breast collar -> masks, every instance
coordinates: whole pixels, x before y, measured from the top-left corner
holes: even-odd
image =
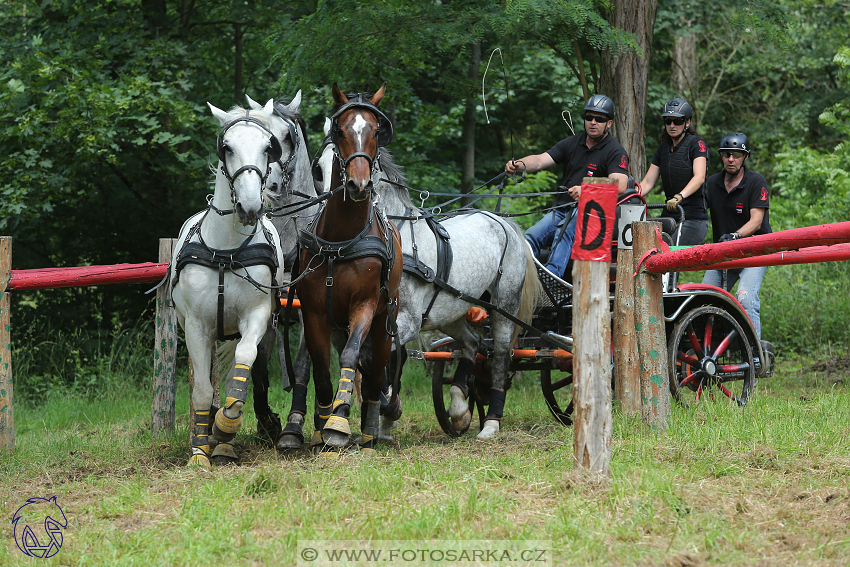
[[[181,271],[188,263],[219,270],[217,326],[218,340],[228,340],[240,337],[239,333],[232,335],[224,335],[223,327],[224,313],[224,275],[226,271],[249,282],[263,293],[268,293],[261,284],[252,278],[246,271],[246,275],[236,274],[234,270],[260,265],[267,266],[271,271],[273,289],[278,287],[276,276],[279,265],[273,237],[267,227],[259,220],[249,235],[237,248],[220,250],[209,247],[204,240],[201,233],[201,225],[209,212],[209,208],[201,218],[188,232],[174,265],[175,274],[173,284],[177,283]],[[252,242],[257,233],[258,226],[261,225],[266,242]],[[198,241],[191,240],[197,234]]]

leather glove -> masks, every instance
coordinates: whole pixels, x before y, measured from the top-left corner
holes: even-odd
[[[731,241],[736,239],[736,235],[732,233],[725,233],[727,234],[723,234],[719,239],[718,242],[724,242]]]
[[[681,194],[677,193],[677,194],[666,202],[666,206],[667,210],[672,211],[676,211],[678,206],[682,202],[683,198]]]

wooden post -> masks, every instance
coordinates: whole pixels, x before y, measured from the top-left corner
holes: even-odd
[[[171,297],[170,281],[166,281],[157,291],[156,302],[156,323],[154,353],[153,397],[152,418],[152,429],[154,433],[173,430],[175,419],[177,327],[177,320]],[[178,239],[162,238],[159,242],[159,262],[170,262]]]
[[[641,220],[641,212],[645,210],[643,205],[623,205],[620,209],[620,226],[618,226],[618,251],[613,326],[614,364],[614,397],[624,415],[638,415],[641,411],[640,388],[637,341],[634,323],[634,300],[635,278],[632,277],[635,270],[632,223]]]
[[[573,320],[574,350],[574,452],[576,467],[588,469],[610,475],[611,439],[613,424],[611,394],[611,337],[609,299],[609,274],[611,255],[611,238],[615,216],[617,181],[606,178],[585,178],[582,184],[575,241],[572,252],[574,296]]]
[[[618,250],[618,255],[613,324],[614,364],[614,397],[624,415],[637,415],[641,411],[637,340],[634,322],[634,298],[635,280],[632,276],[635,266],[633,249]]]
[[[667,420],[671,414],[666,334],[663,307],[662,276],[649,273],[641,266],[635,286],[635,326],[640,364],[641,410],[643,421],[654,430],[662,432],[667,430]],[[656,247],[656,228],[661,229],[661,222],[638,222],[633,224],[634,242],[634,256],[639,258],[646,252]]]
[[[4,450],[6,456],[10,456],[14,449],[14,425],[11,335],[10,330],[10,307],[11,303],[7,287],[10,277],[12,253],[12,237],[2,236],[0,240],[0,449]]]

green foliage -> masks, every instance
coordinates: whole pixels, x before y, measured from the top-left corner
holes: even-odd
[[[81,331],[70,333],[57,332],[56,327],[19,329],[14,344],[15,399],[28,404],[39,404],[54,396],[75,395],[90,400],[97,400],[128,388],[148,390],[151,372],[152,317],[145,317],[132,326],[99,329],[95,332]]]

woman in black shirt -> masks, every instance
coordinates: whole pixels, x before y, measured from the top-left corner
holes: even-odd
[[[667,208],[662,215],[679,219],[677,205],[681,205],[685,212],[685,220],[673,236],[673,242],[682,245],[695,245],[702,244],[708,232],[708,215],[704,193],[705,182],[708,165],[708,151],[705,143],[690,126],[693,112],[691,106],[684,100],[676,98],[666,103],[662,116],[664,123],[664,140],[655,153],[648,171],[640,184],[640,193],[645,196],[650,193],[660,176],[667,201]]]

